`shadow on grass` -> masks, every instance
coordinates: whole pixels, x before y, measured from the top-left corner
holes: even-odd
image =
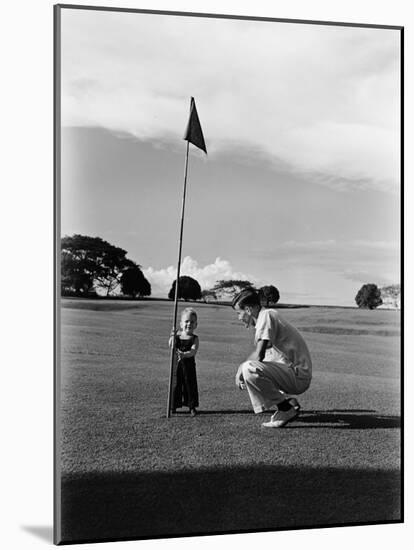
[[[221,409],[207,410],[197,409],[197,416],[214,415],[231,415],[248,414],[253,415],[253,411],[250,409]],[[188,416],[189,414],[188,410],[177,410],[172,416],[177,416],[184,415]]]
[[[368,335],[385,337],[390,336],[400,336],[401,332],[399,329],[366,329],[346,327],[324,326],[302,326],[297,328],[302,332],[308,332],[324,334],[345,335],[350,335],[361,336]]]
[[[400,428],[401,424],[401,417],[375,414],[375,411],[334,409],[326,411],[302,411],[299,416],[288,428],[325,428],[329,427],[337,429],[383,429]]]
[[[62,477],[62,543],[153,538],[176,536],[289,529],[306,527],[393,522],[401,522],[401,480],[399,471],[371,470],[273,466],[254,466],[208,470],[191,470],[169,473],[161,472],[139,473],[94,473]]]
[[[286,427],[290,429],[297,428],[323,428],[346,429],[383,429],[400,428],[401,424],[400,417],[376,414],[376,410],[364,409],[347,410],[345,409],[334,409],[330,410],[318,410],[310,411],[302,410],[298,418]],[[213,415],[227,415],[254,414],[251,409],[219,409],[217,410],[198,410],[198,416]],[[187,410],[182,411],[178,411],[172,415],[173,417],[190,416]],[[262,415],[270,415],[272,411],[265,411]]]

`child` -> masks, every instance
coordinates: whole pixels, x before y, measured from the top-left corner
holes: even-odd
[[[180,324],[181,330],[179,334],[175,335],[175,342],[177,358],[177,363],[175,369],[175,375],[173,384],[172,399],[172,413],[176,412],[176,409],[187,405],[193,418],[197,413],[196,408],[199,404],[198,399],[198,388],[197,384],[195,356],[198,350],[199,344],[198,336],[193,332],[197,327],[197,312],[192,308],[187,308],[182,312]],[[173,344],[174,334],[172,332],[169,342],[170,348]]]

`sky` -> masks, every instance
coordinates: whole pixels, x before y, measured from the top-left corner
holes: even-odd
[[[182,139],[188,118],[190,97],[194,95],[208,151],[208,156],[191,145],[181,275],[194,276],[205,290],[221,279],[247,279],[256,285],[273,284],[280,290],[281,302],[329,305],[355,305],[354,297],[363,283],[392,284],[400,281],[400,35],[396,30],[149,14],[62,9],[61,119],[62,125],[61,200],[61,235],[77,233],[100,237],[127,250],[129,258],[140,264],[152,287],[152,295],[165,297],[175,278],[186,143]]]

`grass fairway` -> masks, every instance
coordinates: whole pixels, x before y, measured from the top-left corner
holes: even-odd
[[[66,299],[62,301],[61,367],[62,471],[62,542],[264,530],[401,520],[400,431],[400,320],[398,312],[314,307],[282,310],[282,314],[301,331],[309,345],[315,367],[311,388],[301,397],[302,415],[283,430],[261,429],[262,415],[253,415],[247,393],[234,387],[234,372],[252,348],[253,333],[243,329],[230,307],[198,304],[200,348],[196,361],[200,396],[200,415],[191,419],[186,410],[166,420],[169,367],[168,336],[171,330],[172,306],[170,302],[87,301]]]

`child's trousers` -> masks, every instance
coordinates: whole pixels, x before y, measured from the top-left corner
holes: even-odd
[[[196,369],[194,361],[182,360],[177,364],[175,371],[175,379],[173,382],[173,408],[179,408],[183,406],[187,406],[191,409],[198,407],[199,403]]]

